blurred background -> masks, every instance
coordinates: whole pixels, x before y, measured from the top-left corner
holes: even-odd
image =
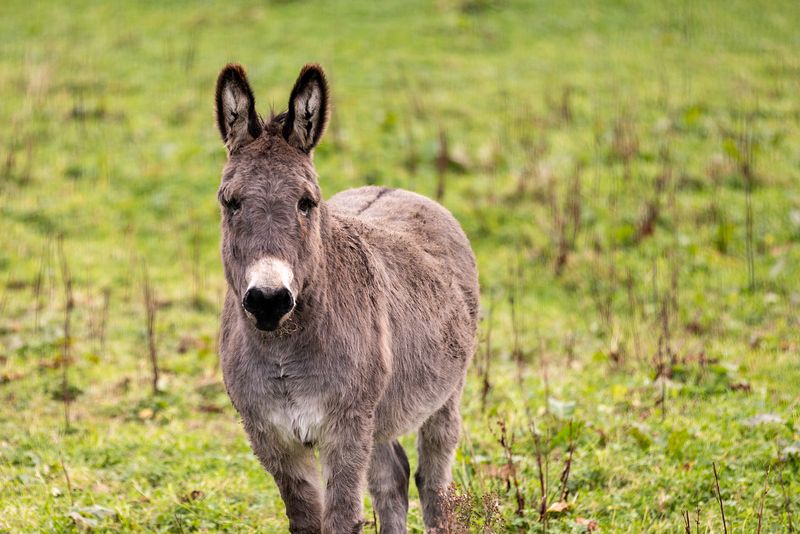
[[[454,471],[455,492],[450,507],[452,532],[656,532],[789,531],[800,526],[800,358],[798,344],[800,297],[800,4],[793,1],[590,1],[581,3],[507,0],[194,2],[65,2],[4,0],[0,10],[0,531],[283,532],[287,527],[278,490],[254,458],[222,385],[216,350],[219,311],[225,288],[219,257],[217,186],[226,155],[213,120],[213,89],[218,71],[230,60],[246,65],[261,115],[282,110],[301,65],[319,61],[327,71],[333,94],[333,117],[315,158],[324,196],[369,183],[407,188],[440,200],[460,220],[477,253],[483,290],[480,340],[463,401],[463,435]],[[414,485],[409,531],[423,532]],[[402,440],[414,463],[414,437]],[[368,504],[366,533],[377,529]]]

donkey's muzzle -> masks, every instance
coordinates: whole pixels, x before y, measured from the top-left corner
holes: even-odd
[[[252,287],[246,291],[242,303],[244,309],[255,318],[256,326],[259,330],[270,331],[276,330],[280,323],[281,319],[293,309],[295,304],[293,296],[289,289],[284,287],[273,291],[269,290],[265,291],[256,287]]]

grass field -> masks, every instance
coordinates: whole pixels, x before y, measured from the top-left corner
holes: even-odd
[[[684,532],[686,511],[692,532],[723,532],[722,510],[730,532],[785,532],[800,528],[800,6],[790,0],[554,2],[502,0],[370,1],[178,2],[29,2],[5,0],[0,10],[0,532],[142,531],[283,532],[287,525],[277,488],[256,462],[222,386],[215,346],[224,282],[220,266],[216,190],[225,154],[213,122],[213,87],[218,70],[229,60],[246,64],[262,115],[282,108],[302,63],[320,61],[329,73],[335,102],[332,124],[315,157],[324,195],[376,182],[436,196],[459,218],[478,255],[483,307],[479,344],[463,400],[463,437],[454,469],[453,532]],[[147,310],[153,311],[153,344],[162,368],[158,394],[152,392]],[[414,484],[409,531],[423,531]],[[403,439],[414,466],[413,435]]]

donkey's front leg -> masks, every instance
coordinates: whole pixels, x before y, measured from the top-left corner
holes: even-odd
[[[317,465],[312,448],[286,441],[275,433],[260,431],[248,428],[248,433],[253,450],[263,466],[274,478],[284,502],[287,516],[289,520],[289,531],[293,534],[319,534],[321,527],[321,515],[322,508]]]
[[[343,417],[329,426],[326,436],[320,447],[320,456],[325,484],[324,508],[322,522],[322,534],[356,534],[362,532],[363,522],[363,502],[366,478],[372,446],[373,420],[372,413],[362,414],[346,413]]]

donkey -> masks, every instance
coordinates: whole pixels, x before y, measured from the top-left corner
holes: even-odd
[[[373,186],[347,190],[324,201],[312,161],[314,149],[326,128],[330,110],[328,83],[320,65],[304,65],[289,97],[288,110],[263,121],[256,112],[254,96],[242,66],[230,63],[219,74],[216,89],[216,121],[228,154],[218,194],[221,207],[221,252],[227,289],[221,320],[220,350],[225,386],[259,461],[274,478],[284,502],[291,532],[335,534],[362,531],[363,495],[367,486],[383,533],[405,532],[408,506],[409,463],[397,436],[417,430],[419,463],[415,476],[427,531],[434,532],[445,527],[445,504],[460,427],[459,403],[475,340],[479,302],[476,262],[469,242],[455,218],[443,206],[413,192]],[[314,450],[320,454],[322,486]]]

